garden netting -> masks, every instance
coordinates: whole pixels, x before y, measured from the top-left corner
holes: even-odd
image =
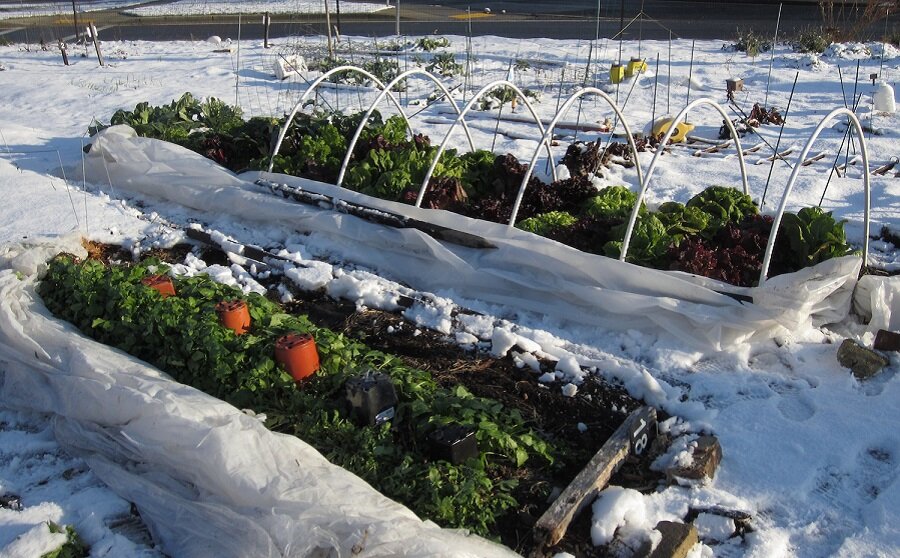
[[[199,155],[169,142],[138,137],[130,127],[114,126],[96,134],[83,166],[86,180],[105,188],[113,187],[179,204],[193,210],[233,216],[243,221],[279,224],[316,236],[317,245],[331,248],[343,258],[422,291],[451,295],[458,301],[475,300],[498,305],[516,312],[532,312],[560,325],[577,324],[609,329],[663,330],[687,344],[705,350],[722,350],[740,343],[771,338],[808,324],[819,325],[840,321],[849,313],[851,296],[861,264],[857,255],[833,259],[809,268],[771,278],[759,287],[737,287],[695,275],[650,269],[591,254],[524,231],[439,210],[428,210],[375,198],[331,185],[279,174],[252,172],[238,176]],[[442,241],[416,228],[396,228],[337,211],[293,202],[270,194],[254,182],[261,178],[481,237],[496,248],[478,248]]]

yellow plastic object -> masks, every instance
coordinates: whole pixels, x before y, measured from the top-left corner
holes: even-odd
[[[623,80],[625,76],[626,68],[620,64],[613,64],[610,69],[610,81],[615,84],[619,83]]]
[[[694,125],[686,122],[682,122],[677,125],[671,137],[671,142],[675,143],[684,141],[686,135],[692,131],[695,127]],[[666,133],[667,133],[672,123],[672,118],[662,118],[653,123],[652,132],[654,136],[659,138]]]
[[[629,62],[625,70],[625,77],[630,77],[637,73],[642,73],[647,69],[647,65],[642,59],[638,58],[632,58]]]

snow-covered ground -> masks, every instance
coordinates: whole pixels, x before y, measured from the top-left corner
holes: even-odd
[[[665,425],[673,436],[684,434],[669,459],[702,431],[717,435],[725,456],[715,480],[704,487],[668,487],[648,496],[612,488],[594,504],[594,541],[604,543],[619,524],[618,537],[636,545],[659,520],[683,518],[690,507],[718,506],[751,513],[755,532],[719,543],[728,527],[719,517],[703,517],[697,522],[705,541],[696,553],[731,556],[894,556],[900,553],[900,436],[895,429],[900,420],[900,358],[893,353],[890,366],[873,379],[858,381],[835,361],[836,349],[846,335],[871,345],[872,334],[859,325],[799,329],[769,341],[718,352],[701,352],[661,333],[560,326],[537,315],[520,313],[513,322],[491,318],[506,315],[503,308],[438,292],[434,305],[407,313],[422,326],[437,329],[503,353],[513,334],[536,341],[539,350],[560,359],[560,378],[570,378],[583,366],[622,380],[633,394],[678,416]],[[56,176],[57,167],[79,165],[85,132],[92,119],[107,120],[117,108],[132,108],[137,102],[168,103],[186,91],[239,103],[247,116],[288,112],[314,74],[279,81],[273,77],[275,55],[321,46],[321,39],[297,39],[269,51],[250,41],[229,53],[208,42],[102,43],[108,65],[100,67],[92,57],[77,57],[65,68],[57,54],[19,45],[0,47],[0,84],[6,101],[0,107],[0,190],[7,201],[0,210],[0,244],[75,234],[137,248],[177,243],[183,233],[168,226],[200,222],[244,242],[283,247],[291,258],[308,262],[322,259],[314,274],[292,273],[296,283],[309,282],[373,307],[388,304],[387,292],[402,290],[385,269],[378,278],[343,266],[342,254],[352,250],[319,235],[303,236],[286,227],[245,223],[228,216],[191,211],[147,197],[125,196],[108,185],[68,183]],[[744,138],[744,147],[764,146],[747,156],[751,193],[757,199],[769,180],[766,207],[770,212],[780,199],[801,147],[825,114],[859,96],[858,114],[869,129],[869,154],[873,168],[898,156],[898,116],[873,112],[872,72],[896,88],[900,67],[897,49],[879,44],[834,46],[824,57],[801,54],[779,45],[769,78],[769,59],[723,49],[723,42],[697,42],[692,56],[690,41],[662,42],[625,43],[622,56],[644,56],[650,69],[638,78],[611,87],[605,73],[619,45],[540,39],[518,42],[490,37],[473,37],[472,77],[476,85],[511,76],[514,82],[542,94],[536,110],[547,119],[555,115],[561,75],[564,97],[583,81],[589,54],[594,62],[586,82],[598,84],[618,99],[630,124],[639,130],[654,116],[677,113],[691,99],[707,96],[724,104],[726,76],[744,78],[736,102],[745,112],[765,99],[783,111],[792,99],[781,141],[777,125]],[[19,491],[28,514],[0,509],[0,544],[16,545],[15,536],[52,537],[31,528],[42,521],[71,523],[99,556],[139,556],[146,548],[103,554],[111,533],[86,508],[122,510],[123,501],[105,491],[85,472],[71,481],[89,484],[63,489],[79,498],[28,489],[31,468],[3,466],[0,493]],[[863,193],[859,162],[845,176],[829,175],[843,135],[827,127],[811,153],[826,152],[824,158],[802,169],[788,208],[817,204],[827,183],[824,206],[849,221],[847,234],[858,243],[862,238]],[[694,157],[697,146],[676,148],[661,161],[649,190],[649,203],[685,199],[711,184],[738,184],[739,176],[734,149]],[[46,455],[33,450],[36,443],[54,446],[48,418],[5,408],[0,400],[0,424],[28,424],[38,438],[13,455],[4,443],[0,460],[30,460],[50,474],[57,459],[69,459],[80,472],[78,460],[48,448]],[[900,232],[900,182],[893,171],[872,178],[872,234],[884,225]],[[529,159],[539,136],[534,125],[502,122],[494,151]],[[453,119],[444,103],[414,118],[413,128],[439,140]],[[375,95],[374,90],[343,88],[325,94],[332,105],[348,111]],[[722,116],[702,106],[689,114],[697,136],[716,138]],[[573,109],[565,119],[600,123],[613,113],[591,97]],[[494,140],[494,116],[482,112],[471,120],[476,147],[488,148]],[[886,243],[875,243],[874,259],[885,267],[900,265],[900,250]],[[486,313],[487,317],[453,322],[447,318],[453,302]],[[635,171],[614,165],[605,183],[636,185]],[[772,167],[764,140],[793,153]],[[411,87],[409,111],[433,89],[418,81]],[[247,286],[246,269],[211,269]],[[464,64],[465,38],[451,37],[451,49]],[[373,46],[358,37],[344,46],[357,52]],[[461,103],[477,87],[453,93]],[[640,154],[642,168],[649,166],[652,153]],[[566,381],[556,381],[551,389],[572,389]],[[556,158],[573,138],[562,137]],[[464,135],[455,135],[456,147],[464,148]],[[194,261],[187,273],[204,269]]]

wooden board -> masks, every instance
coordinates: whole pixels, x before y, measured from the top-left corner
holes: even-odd
[[[566,488],[543,515],[537,521],[534,528],[534,534],[537,550],[556,544],[561,540],[571,522],[608,483],[611,477],[632,450],[632,436],[639,422],[646,419],[649,413],[655,428],[656,412],[652,407],[642,407],[633,411],[593,457],[587,465]]]

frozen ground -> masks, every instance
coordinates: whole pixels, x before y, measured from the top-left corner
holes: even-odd
[[[503,342],[511,332],[538,342],[540,350],[561,359],[561,378],[579,364],[623,380],[634,394],[680,417],[665,426],[685,444],[702,431],[717,435],[725,458],[714,482],[704,487],[671,487],[643,496],[611,488],[595,505],[594,541],[604,542],[620,524],[619,537],[635,545],[659,519],[682,518],[689,507],[718,506],[750,512],[756,531],[746,537],[720,541],[729,527],[714,517],[700,519],[704,556],[894,556],[900,553],[900,486],[897,481],[900,457],[898,357],[877,377],[861,383],[835,362],[836,347],[846,335],[871,344],[871,334],[856,324],[799,330],[774,340],[709,354],[684,347],[668,336],[645,332],[562,328],[537,316],[519,315],[515,323],[486,319],[450,324],[445,311],[453,302],[500,317],[504,311],[475,300],[441,300],[434,310],[409,314],[423,326],[443,330],[463,341]],[[0,190],[6,202],[0,210],[0,243],[11,244],[42,237],[76,234],[138,248],[178,242],[182,233],[165,225],[199,222],[246,242],[284,247],[298,259],[339,261],[344,247],[314,235],[307,237],[285,228],[238,222],[227,216],[192,212],[148,198],[125,197],[108,185],[69,184],[54,175],[55,168],[79,164],[83,137],[92,119],[107,120],[117,108],[132,108],[137,102],[167,103],[185,91],[239,102],[246,115],[288,112],[306,85],[301,77],[277,81],[272,68],[277,53],[312,52],[321,40],[289,41],[267,52],[257,43],[242,43],[239,57],[207,42],[153,43],[102,43],[109,64],[101,69],[91,57],[73,57],[73,66],[63,67],[58,54],[23,45],[0,46],[0,83],[6,101],[0,108],[3,155],[0,159]],[[537,109],[548,120],[555,112],[561,76],[566,94],[583,81],[589,55],[596,62],[588,76],[616,97],[633,127],[639,129],[654,115],[675,114],[686,104],[691,73],[691,100],[706,95],[724,104],[724,77],[743,77],[745,88],[735,99],[744,112],[763,100],[784,110],[798,78],[779,151],[792,147],[791,166],[816,124],[833,109],[859,95],[858,115],[877,132],[868,137],[873,169],[898,155],[897,115],[872,113],[873,85],[865,78],[876,71],[895,88],[900,66],[897,50],[881,45],[843,45],[818,58],[778,47],[769,79],[769,60],[722,49],[722,42],[696,42],[691,68],[691,42],[662,43],[624,44],[624,57],[643,55],[651,65],[647,73],[616,88],[606,83],[605,72],[619,45],[539,40],[518,43],[487,37],[473,38],[472,80],[480,84],[511,75],[516,83],[542,93]],[[0,493],[20,491],[27,511],[0,510],[0,542],[13,557],[18,544],[51,544],[53,535],[38,528],[42,521],[70,523],[94,546],[95,556],[141,556],[145,547],[102,554],[114,538],[107,525],[85,509],[113,510],[100,518],[128,511],[127,503],[102,488],[78,460],[57,451],[48,417],[1,407],[2,435],[31,436],[27,442],[0,450]],[[827,152],[823,159],[802,169],[789,208],[817,204],[827,183],[824,205],[848,220],[849,236],[860,241],[863,197],[859,165],[851,165],[847,177],[828,176],[843,135],[827,127],[812,153]],[[677,148],[662,160],[649,190],[650,203],[685,199],[710,184],[736,184],[739,178],[734,149],[694,158],[695,148]],[[380,280],[361,273],[351,282],[339,263],[315,280],[363,304],[377,306],[383,292],[400,288],[385,269]],[[883,225],[900,231],[900,181],[894,173],[872,177],[872,234]],[[751,192],[758,199],[771,172],[766,209],[779,200],[792,169],[782,161],[771,167],[766,146],[747,157]],[[538,143],[534,125],[501,123],[495,151],[528,159]],[[414,118],[413,128],[439,140],[452,119],[444,104]],[[705,107],[690,112],[698,136],[715,138],[722,117]],[[343,88],[329,92],[331,104],[345,110],[374,97],[374,91]],[[612,114],[593,97],[565,118],[598,123]],[[483,112],[472,122],[477,147],[491,146],[495,120]],[[898,248],[882,242],[873,257],[885,267],[898,265]],[[779,128],[769,125],[743,143],[778,143]],[[636,185],[634,171],[613,167],[607,182]],[[29,488],[34,471],[61,483],[58,490]],[[465,38],[451,37],[451,50],[464,62]],[[417,81],[410,93],[411,102],[432,92]],[[357,52],[374,47],[359,37],[344,47]],[[70,482],[53,471],[79,470]],[[645,169],[653,154],[643,153],[639,159]],[[573,137],[562,138],[557,157]],[[32,468],[2,465],[28,461]]]

